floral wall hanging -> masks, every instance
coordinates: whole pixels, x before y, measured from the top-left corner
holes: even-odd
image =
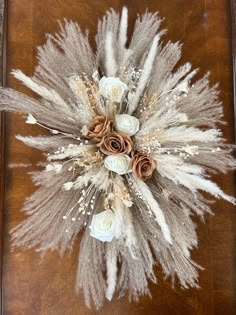
[[[76,289],[83,291],[86,304],[100,309],[106,299],[111,300],[116,290],[120,297],[127,293],[130,300],[137,300],[140,295],[149,294],[148,281],[157,282],[153,267],[157,264],[161,266],[166,277],[177,278],[182,288],[197,287],[198,271],[200,267],[190,258],[190,250],[197,246],[196,227],[192,220],[193,215],[202,216],[206,213],[211,213],[210,205],[214,196],[235,204],[235,199],[227,195],[210,178],[210,174],[235,169],[236,163],[231,154],[234,146],[226,144],[219,127],[223,117],[223,109],[218,97],[217,86],[210,87],[208,74],[193,84],[190,82],[198,70],[191,70],[191,64],[187,63],[177,68],[177,64],[181,56],[181,44],[168,42],[165,46],[160,40],[165,31],[159,30],[162,19],[157,14],[148,12],[137,18],[131,40],[127,43],[128,12],[124,7],[121,16],[111,9],[98,25],[98,32],[96,37],[97,49],[96,54],[92,50],[87,36],[82,33],[77,23],[66,21],[61,26],[60,34],[48,35],[46,43],[38,49],[38,64],[32,77],[28,77],[19,70],[13,70],[12,74],[39,96],[32,98],[14,90],[5,88],[0,88],[0,109],[28,114],[26,123],[39,125],[49,131],[49,136],[29,137],[16,136],[24,143],[46,153],[46,161],[39,171],[31,173],[33,182],[40,187],[26,202],[23,209],[29,217],[12,230],[13,245],[28,248],[36,248],[43,256],[49,249],[58,250],[62,256],[67,249],[72,249],[79,233],[84,232],[80,247],[78,270],[76,278]]]

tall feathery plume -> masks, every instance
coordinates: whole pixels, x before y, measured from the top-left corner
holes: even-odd
[[[159,206],[157,202],[154,198],[151,192],[146,184],[142,181],[137,178],[134,178],[133,182],[136,187],[136,188],[140,193],[144,201],[153,213],[155,217],[155,219],[158,223],[162,231],[163,235],[167,242],[172,243],[170,230],[167,224],[162,210]]]
[[[160,38],[157,34],[154,38],[147,57],[145,61],[138,85],[133,98],[130,103],[128,113],[132,114],[136,108],[138,104],[139,99],[142,94],[149,79],[150,75],[152,71],[152,67],[156,56],[157,46]]]
[[[115,291],[117,274],[117,261],[116,248],[114,244],[109,244],[107,245],[106,256],[106,261],[107,275],[107,279],[106,298],[109,300],[111,300]]]
[[[116,74],[117,69],[115,57],[113,45],[113,34],[110,32],[108,32],[106,36],[105,48],[106,56],[106,75],[109,76],[115,76]]]
[[[126,50],[127,35],[128,21],[128,11],[126,7],[125,6],[122,10],[122,13],[120,22],[119,37],[118,35],[119,49],[118,53],[119,55],[119,64],[121,65],[123,64],[122,60],[124,57]]]

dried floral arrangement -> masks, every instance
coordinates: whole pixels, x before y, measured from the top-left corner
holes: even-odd
[[[161,266],[165,277],[177,278],[182,288],[197,287],[198,270],[200,266],[191,260],[190,250],[197,246],[196,227],[191,218],[195,215],[202,217],[206,213],[211,213],[210,205],[213,199],[203,196],[202,191],[235,204],[235,199],[225,194],[209,177],[210,173],[224,172],[233,169],[236,165],[231,153],[233,146],[226,144],[218,125],[222,122],[223,112],[222,105],[218,98],[217,86],[209,87],[208,74],[191,85],[191,80],[196,73],[189,63],[175,67],[181,56],[181,44],[169,42],[164,46],[159,39],[166,32],[159,30],[161,20],[157,13],[146,13],[137,18],[132,37],[128,46],[127,41],[128,12],[124,7],[120,16],[113,10],[109,11],[98,24],[98,32],[96,37],[97,49],[95,55],[90,46],[88,36],[82,33],[77,23],[65,21],[57,35],[48,35],[46,43],[38,49],[38,64],[32,77],[28,77],[19,70],[12,71],[13,75],[40,97],[35,99],[11,89],[4,88],[0,90],[0,110],[14,111],[29,114],[25,123],[38,125],[50,131],[51,135],[35,137],[16,137],[27,145],[46,152],[46,161],[41,170],[32,173],[33,182],[40,187],[26,202],[23,209],[29,217],[12,230],[13,245],[28,248],[34,247],[44,255],[49,249],[58,250],[61,255],[77,241],[78,234],[83,230],[75,288],[83,291],[87,305],[101,308],[105,298],[111,300],[116,290],[122,296],[127,293],[130,300],[137,300],[141,294],[149,294],[148,281],[157,282],[153,267],[157,264]]]

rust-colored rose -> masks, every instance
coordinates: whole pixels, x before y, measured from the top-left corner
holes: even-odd
[[[104,137],[111,133],[113,126],[113,121],[107,117],[105,116],[96,116],[91,123],[87,126],[88,131],[86,135],[86,138],[91,140],[95,142],[101,142]]]
[[[135,154],[134,154],[131,160],[131,167],[133,171],[136,175],[139,178],[144,181],[151,178],[153,172],[156,167],[156,163],[151,156],[147,155],[146,153],[138,152]]]
[[[100,149],[104,154],[109,155],[118,155],[127,154],[131,153],[133,147],[133,143],[130,137],[126,135],[120,133],[114,132],[112,132],[104,138],[102,142],[101,141]]]

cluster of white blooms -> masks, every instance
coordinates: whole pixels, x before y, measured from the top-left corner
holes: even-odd
[[[128,88],[126,84],[122,82],[119,78],[113,77],[102,77],[99,83],[99,93],[103,96],[110,99],[115,102],[120,102],[122,99],[125,92]],[[139,120],[135,117],[128,114],[115,114],[115,127],[117,131],[125,134],[129,136],[134,136],[139,130]],[[124,175],[130,171],[129,164],[130,166],[130,157],[126,155],[120,156],[110,155],[105,158],[104,163],[105,167],[110,170],[120,175]]]
[[[111,241],[115,234],[115,229],[114,214],[111,210],[107,210],[93,216],[91,225],[90,227],[91,231],[90,235],[102,241]],[[99,82],[99,92],[103,97],[111,99],[114,102],[121,102],[124,94],[127,89],[127,85],[118,78],[114,77],[103,77]],[[135,135],[139,130],[139,120],[135,117],[128,114],[115,114],[115,129],[119,132],[123,133],[131,137]],[[130,156],[123,154],[125,155],[108,155],[104,160],[104,165],[107,169],[116,173],[120,175],[123,175],[130,172]]]

